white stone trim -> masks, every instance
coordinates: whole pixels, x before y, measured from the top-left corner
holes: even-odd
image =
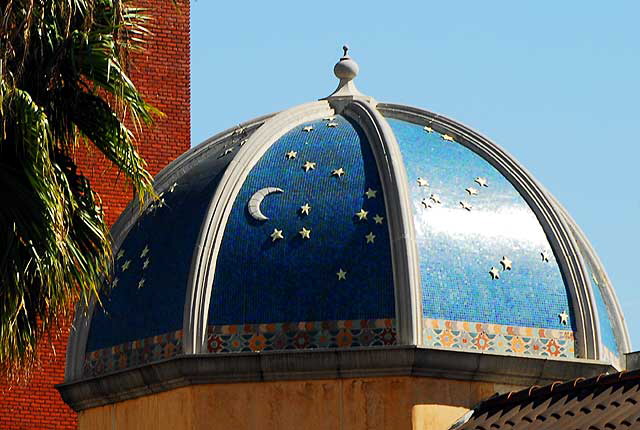
[[[616,371],[607,363],[591,360],[555,359],[469,352],[434,348],[429,349],[406,345],[383,347],[341,348],[216,354],[182,355],[165,360],[95,377],[63,383],[56,386],[64,401],[77,412],[84,410],[163,392],[182,387],[203,384],[225,384],[254,382],[382,377],[387,376],[427,377],[466,381],[480,381],[525,387],[533,385],[545,385],[560,380],[569,380],[581,377],[590,377]]]
[[[382,184],[391,249],[397,331],[400,344],[419,344],[422,334],[420,327],[421,314],[421,299],[419,263],[417,246],[415,239],[414,223],[410,201],[407,176],[399,147],[392,130],[382,115],[367,101],[355,100],[346,106],[341,113],[357,122],[364,130],[375,158],[378,172]]]

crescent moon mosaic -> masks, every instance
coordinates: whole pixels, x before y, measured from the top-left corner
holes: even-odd
[[[247,209],[252,218],[259,221],[265,221],[269,219],[268,217],[264,215],[261,211],[260,206],[265,197],[271,194],[276,193],[283,193],[284,190],[274,187],[267,187],[259,190],[253,194],[249,200],[247,205]]]

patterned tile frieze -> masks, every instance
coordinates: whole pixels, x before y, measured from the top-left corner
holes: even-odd
[[[574,333],[569,330],[546,329],[471,322],[442,320],[425,318],[423,322],[423,334],[424,346],[466,350],[477,352],[501,353],[517,355],[532,356],[575,358],[575,346]]]
[[[219,325],[208,327],[206,348],[209,353],[218,353],[302,349],[396,345],[397,341],[397,331],[394,319],[319,321],[264,324]],[[573,331],[511,326],[471,322],[424,319],[423,324],[424,346],[457,349],[479,352],[508,353],[517,355],[575,358]],[[95,376],[176,356],[182,352],[182,330],[93,351],[86,355],[83,372],[85,376]],[[617,358],[610,352],[612,362]]]
[[[207,351],[213,353],[244,352],[271,350],[301,349],[397,345],[397,332],[394,318],[365,320],[318,321],[265,324],[250,324],[209,326],[207,333]],[[139,365],[146,364],[173,357],[182,353],[182,329],[165,334],[128,342],[111,347],[89,352],[86,356],[83,368],[84,377],[95,376]]]
[[[263,351],[276,350],[324,348],[397,345],[397,333],[394,319],[375,319],[367,320],[317,321],[308,322],[261,324],[223,325],[208,326],[207,351],[213,353]]]
[[[139,340],[130,341],[118,345],[89,352],[86,355],[82,373],[86,376],[95,376],[126,368],[149,363],[172,357],[182,353],[182,330],[179,330]]]

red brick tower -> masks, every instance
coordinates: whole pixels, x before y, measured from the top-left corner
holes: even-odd
[[[130,75],[147,100],[164,113],[166,117],[158,120],[150,130],[146,130],[139,144],[140,151],[147,162],[149,171],[154,175],[175,158],[190,147],[190,48],[189,4],[188,0],[179,0],[176,8],[171,2],[159,0],[137,0],[135,4],[148,9],[148,14],[154,18],[147,26],[153,34],[147,40],[146,50],[131,58]],[[9,386],[6,381],[0,381],[0,429],[75,429],[77,420],[76,413],[64,403],[54,385],[63,381],[68,327],[67,322],[60,337],[52,342],[51,348],[48,341],[40,350],[40,366],[26,385]],[[132,197],[124,182],[97,152],[81,154],[79,162],[85,175],[89,177],[92,185],[102,198],[108,223],[113,224]]]

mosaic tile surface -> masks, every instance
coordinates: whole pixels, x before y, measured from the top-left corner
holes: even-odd
[[[388,119],[399,143],[409,180],[420,262],[423,316],[430,319],[456,321],[471,321],[517,327],[530,327],[568,331],[575,330],[569,296],[551,247],[535,215],[517,190],[492,166],[481,157],[446,135],[427,130],[422,126],[394,119]],[[560,314],[567,314],[564,324]]]
[[[614,357],[617,362],[619,359],[619,347],[615,335],[611,321],[611,316],[608,308],[605,304],[601,288],[605,286],[603,277],[597,275],[587,258],[585,258],[587,265],[587,270],[589,274],[591,285],[593,291],[598,312],[598,317],[600,328],[600,332],[602,344],[606,350],[604,355],[608,357]]]
[[[84,376],[96,376],[122,369],[170,358],[179,354],[182,352],[182,330],[176,331],[139,340],[127,342],[122,344],[111,347],[93,351],[86,355],[83,370]]]
[[[573,358],[575,354],[575,343],[573,331],[511,326],[473,322],[450,321],[433,319],[424,319],[423,324],[423,335],[425,346],[458,349],[477,352],[502,353],[516,355]]]
[[[397,343],[397,334],[394,319],[379,319],[377,320],[319,321],[290,323],[230,325],[214,326],[208,326],[207,350],[212,353],[260,351],[296,349],[303,349],[393,345]]]
[[[315,121],[295,128],[276,141],[253,168],[238,194],[227,223],[217,262],[209,311],[209,324],[214,326],[302,321],[367,320],[396,317],[388,229],[383,195],[373,154],[361,129],[338,115],[335,119]],[[258,221],[251,214],[248,203],[258,191],[269,187],[282,189],[264,197],[258,207],[268,220]],[[301,208],[307,204],[311,207],[307,214]],[[302,229],[308,230],[308,238],[301,235]]]
[[[92,351],[138,339],[182,329],[184,304],[188,277],[194,246],[209,203],[224,170],[232,158],[233,153],[224,154],[230,148],[237,148],[248,135],[237,134],[225,144],[214,147],[163,193],[162,198],[146,210],[129,232],[116,256],[113,286],[106,286],[100,297],[105,309],[96,307],[92,320],[86,351]]]

